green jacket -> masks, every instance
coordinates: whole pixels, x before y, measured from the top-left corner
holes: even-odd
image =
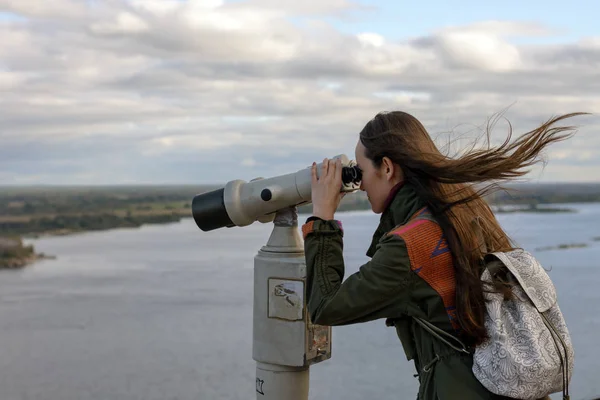
[[[442,400],[501,399],[485,389],[472,374],[472,355],[461,353],[443,343],[414,321],[413,317],[419,317],[450,333],[455,332],[442,297],[435,289],[412,268],[407,245],[401,236],[388,233],[400,225],[405,225],[413,215],[425,206],[411,186],[405,184],[395,194],[384,212],[367,253],[371,260],[360,267],[359,271],[344,279],[343,234],[341,223],[311,218],[303,227],[307,270],[307,304],[311,319],[316,324],[332,326],[350,324],[386,318],[386,325],[395,327],[408,360],[414,360],[420,384],[417,398],[421,400]],[[406,398],[403,394],[397,398]]]

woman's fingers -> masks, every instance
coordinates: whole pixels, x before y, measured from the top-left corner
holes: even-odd
[[[337,185],[338,183],[341,187],[342,181],[342,172],[343,166],[342,168],[342,163],[341,159],[338,158],[336,161],[336,170],[335,179]]]
[[[341,181],[342,168],[342,164],[341,159],[331,159],[325,158],[321,165],[321,172],[317,179],[316,175],[317,167],[313,166],[313,172],[314,170],[316,180],[323,180],[327,179],[329,181]]]
[[[320,178],[324,178],[327,176],[329,169],[329,163],[327,158],[325,158],[322,163],[321,169],[321,173]]]
[[[328,173],[328,180],[333,183],[341,183],[342,168],[341,159],[331,159],[333,160],[329,160]]]
[[[332,181],[336,181],[337,179],[338,170],[337,169],[337,160],[329,160],[329,170],[330,180]]]

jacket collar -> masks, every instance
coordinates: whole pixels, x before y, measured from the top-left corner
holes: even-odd
[[[368,257],[372,257],[376,251],[378,243],[382,236],[393,229],[397,226],[405,224],[409,220],[412,215],[426,205],[418,196],[414,188],[410,185],[401,183],[392,188],[386,201],[384,210],[381,216],[379,225],[373,235],[372,241],[370,246],[366,253]]]
[[[391,189],[389,194],[384,204],[384,210],[388,208],[398,192],[404,184],[403,180],[397,184]]]

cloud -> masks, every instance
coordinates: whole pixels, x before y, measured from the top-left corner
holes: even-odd
[[[32,0],[2,0],[0,3],[0,10],[15,13],[26,17],[60,19],[75,19],[87,15],[86,3],[76,0],[54,0],[51,2]]]
[[[52,1],[0,0],[0,10],[22,17],[0,21],[0,92],[0,183],[29,182],[49,183],[178,182],[210,182],[266,176],[300,168],[324,157],[344,152],[352,156],[359,131],[377,111],[400,109],[418,116],[442,145],[449,130],[468,131],[485,124],[487,117],[512,105],[507,114],[517,132],[526,132],[556,114],[574,111],[600,112],[600,38],[581,38],[577,41],[551,44],[529,44],[526,38],[551,38],[560,32],[541,24],[506,21],[483,21],[472,25],[441,28],[424,36],[393,40],[372,30],[353,35],[341,32],[328,22],[336,18],[355,18],[369,8],[347,0],[299,1],[251,0],[226,4],[219,0],[136,0]],[[592,168],[600,165],[600,137],[594,134],[600,123],[595,116],[575,121],[584,126],[576,138],[551,148],[548,167],[586,164],[578,178],[599,180]],[[502,140],[507,126],[499,125],[496,140]],[[570,178],[554,172],[542,179]]]

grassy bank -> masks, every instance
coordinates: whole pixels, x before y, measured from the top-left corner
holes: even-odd
[[[168,210],[149,212],[135,212],[120,210],[91,213],[48,215],[35,215],[17,218],[0,217],[0,235],[15,234],[28,237],[37,237],[41,235],[63,235],[88,231],[94,231],[118,228],[132,228],[139,227],[145,224],[170,223],[179,221],[181,218],[191,216],[191,210],[180,209],[182,210]]]
[[[121,228],[133,228],[148,224],[178,222],[181,218],[191,216],[191,201],[194,195],[212,188],[170,187],[149,186],[147,187],[113,187],[11,188],[0,191],[0,235],[17,235],[31,237],[50,234],[54,235]]]
[[[48,257],[43,254],[37,254],[32,245],[26,246],[24,245],[20,237],[10,236],[12,237],[0,237],[0,269],[16,269],[21,268],[39,259]]]

